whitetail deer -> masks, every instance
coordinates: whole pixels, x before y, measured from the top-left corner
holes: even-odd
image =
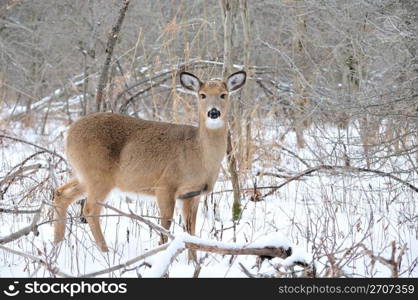
[[[229,94],[241,88],[246,80],[246,72],[240,71],[231,75],[225,80],[211,80],[204,83],[194,75],[186,72],[180,74],[181,86],[197,95],[199,111],[199,127],[143,120],[123,115],[108,113],[97,113],[82,118],[71,125],[67,133],[66,144],[66,155],[73,169],[74,179],[56,189],[54,198],[55,214],[57,220],[55,224],[54,240],[57,244],[64,239],[66,213],[68,206],[86,192],[87,198],[83,211],[97,244],[102,251],[109,251],[98,219],[102,206],[97,203],[102,203],[112,189],[117,188],[123,191],[155,196],[160,211],[161,225],[169,230],[174,211],[176,199],[183,199],[183,218],[188,232],[194,235],[196,218],[200,195],[211,191],[217,178],[222,160],[225,155],[227,146],[227,117],[230,104]]]

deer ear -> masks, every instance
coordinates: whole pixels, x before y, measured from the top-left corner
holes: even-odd
[[[234,73],[228,77],[227,81],[226,82],[227,88],[229,92],[233,92],[238,90],[245,84],[246,80],[246,72],[244,71],[239,71],[235,73]]]
[[[198,92],[202,84],[199,78],[192,74],[187,72],[182,72],[180,75],[180,81],[182,86],[186,89],[191,91]]]

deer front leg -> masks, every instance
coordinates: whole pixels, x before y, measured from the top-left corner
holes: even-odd
[[[191,235],[195,235],[197,213],[200,199],[200,195],[195,197],[183,200],[182,215],[183,215],[184,223],[185,230]],[[188,254],[189,261],[196,261],[196,251],[194,250],[190,250],[189,249]]]
[[[64,239],[65,229],[66,222],[67,210],[70,204],[75,201],[78,197],[82,195],[84,191],[77,179],[72,179],[67,183],[59,187],[55,190],[53,203],[55,212],[54,215],[55,220],[54,229],[54,243],[59,243]]]
[[[163,227],[168,230],[169,230],[171,225],[174,212],[175,204],[175,196],[174,192],[164,189],[159,189],[156,194],[157,202],[160,211],[161,223],[162,227]],[[161,234],[160,245],[166,243],[168,239],[165,235]]]

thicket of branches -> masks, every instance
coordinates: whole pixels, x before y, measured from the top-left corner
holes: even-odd
[[[147,118],[190,122],[193,100],[172,90],[176,82],[176,73],[181,69],[191,70],[207,78],[222,75],[222,71],[231,72],[234,64],[247,69],[251,75],[250,83],[236,102],[234,113],[234,136],[238,141],[239,169],[247,168],[251,153],[251,127],[257,120],[270,118],[279,122],[297,133],[298,147],[304,147],[303,131],[314,123],[319,126],[329,123],[344,128],[350,123],[360,128],[364,156],[349,159],[365,160],[368,166],[379,151],[390,149],[397,153],[408,155],[417,164],[417,61],[416,57],[417,9],[415,1],[262,1],[179,1],[168,2],[162,1],[132,1],[118,38],[107,78],[104,110],[140,115]],[[51,103],[62,103],[61,110],[70,110],[68,100],[77,99],[79,115],[96,111],[95,98],[98,78],[106,56],[106,48],[109,31],[118,14],[121,1],[22,1],[4,2],[0,8],[0,46],[2,101],[11,109],[17,105],[25,105],[26,111],[17,115],[29,119],[33,110],[41,110],[46,122]],[[75,117],[68,115],[69,122]]]
[[[132,1],[115,47],[106,89],[106,109],[141,115],[148,118],[183,121],[189,118],[187,106],[192,105],[190,99],[171,90],[176,81],[176,70],[187,68],[207,78],[221,75],[223,60],[247,68],[251,76],[250,85],[236,107],[237,122],[248,123],[249,119],[272,118],[284,123],[297,132],[299,146],[304,147],[303,130],[313,122],[320,124],[330,123],[343,127],[356,120],[361,131],[368,161],[380,147],[393,147],[414,157],[417,149],[405,141],[416,133],[417,114],[416,55],[417,9],[415,1],[262,1],[189,1],[179,0],[168,3],[164,1]],[[45,108],[48,104],[37,106],[39,100],[52,95],[51,102],[65,101],[79,95],[81,115],[95,110],[94,100],[98,77],[106,55],[106,46],[108,34],[120,8],[120,1],[16,1],[5,1],[0,8],[0,48],[2,99],[9,106],[22,105],[26,106],[26,116],[38,108]],[[236,126],[244,140],[249,126]],[[231,49],[228,57],[224,57],[224,45],[230,41]],[[227,12],[230,29],[222,26]],[[230,36],[224,35],[224,29],[228,31]],[[229,10],[222,9],[226,4]]]

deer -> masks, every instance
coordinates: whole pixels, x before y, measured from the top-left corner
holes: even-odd
[[[85,116],[72,123],[66,133],[65,153],[73,171],[73,177],[66,183],[55,190],[53,203],[54,209],[54,243],[59,243],[64,240],[67,210],[71,203],[87,195],[83,210],[83,214],[88,223],[97,246],[103,252],[109,251],[99,221],[100,212],[109,193],[116,188],[124,192],[155,196],[159,210],[161,226],[168,230],[171,225],[175,208],[176,199],[182,201],[182,218],[186,232],[195,236],[196,219],[200,197],[212,191],[218,176],[221,164],[227,149],[228,115],[231,94],[239,90],[246,83],[246,72],[242,70],[234,73],[225,79],[213,79],[203,82],[194,74],[184,71],[179,74],[181,87],[187,92],[194,94],[198,102],[198,126],[185,125],[146,120],[115,113],[96,113]],[[167,242],[167,237],[161,235],[160,244]]]

